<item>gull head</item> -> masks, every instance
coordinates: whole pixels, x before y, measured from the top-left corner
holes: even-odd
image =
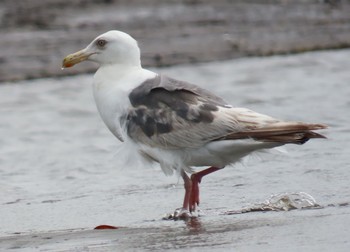
[[[128,34],[117,30],[112,30],[100,35],[93,40],[87,47],[77,52],[67,55],[64,59],[62,64],[62,68],[66,68],[71,67],[83,61],[92,61],[98,63],[100,66],[118,64],[118,65],[139,66],[141,65],[140,58],[140,50],[138,46],[137,41]]]

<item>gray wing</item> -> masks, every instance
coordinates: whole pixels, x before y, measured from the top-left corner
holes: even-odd
[[[132,106],[125,117],[128,134],[134,140],[150,146],[172,149],[187,148],[198,148],[209,142],[217,140],[233,140],[250,138],[261,142],[292,143],[302,144],[311,138],[323,138],[325,137],[312,131],[326,128],[328,126],[321,124],[311,124],[299,122],[287,122],[244,108],[231,108],[225,101],[206,90],[185,82],[181,82],[164,76],[157,76],[156,78],[148,80],[136,88],[130,93],[129,98]]]
[[[226,135],[233,130],[230,123],[217,122],[216,115],[220,108],[224,108],[228,106],[225,101],[206,90],[194,85],[184,82],[182,82],[160,75],[156,77],[148,80],[136,88],[130,93],[129,98],[132,106],[128,112],[126,123],[128,134],[131,138],[139,142],[152,146],[166,148],[172,148],[199,147],[208,142]]]
[[[325,137],[312,131],[327,128],[321,124],[310,124],[299,122],[287,122],[244,108],[234,108],[227,105],[225,101],[206,90],[185,82],[181,82],[164,76],[157,76],[156,78],[148,80],[132,91],[129,96],[132,106],[126,116],[126,123],[128,134],[132,139],[150,146],[175,149],[182,148],[198,148],[209,142],[216,140],[233,140],[250,138],[259,141],[302,144],[311,138],[321,138]]]

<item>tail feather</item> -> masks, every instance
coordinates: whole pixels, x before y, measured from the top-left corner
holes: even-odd
[[[312,138],[327,138],[320,134],[313,131],[327,128],[327,126],[323,124],[310,124],[295,122],[277,122],[279,123],[274,123],[267,126],[229,134],[219,140],[226,140],[243,139],[250,138],[254,139],[258,141],[267,142],[292,143],[298,144],[302,144],[306,142]]]

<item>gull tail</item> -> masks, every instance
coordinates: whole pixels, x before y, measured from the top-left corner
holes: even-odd
[[[251,129],[245,131],[237,132],[229,134],[220,140],[226,140],[245,139],[249,138],[253,139],[257,141],[266,142],[273,142],[285,144],[289,143],[298,144],[303,144],[312,138],[327,138],[320,134],[313,131],[327,128],[327,126],[323,124],[310,124],[298,122],[279,122],[277,123],[273,123],[259,128]]]

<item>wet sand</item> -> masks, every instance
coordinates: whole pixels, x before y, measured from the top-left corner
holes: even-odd
[[[287,145],[288,154],[278,153],[255,156],[244,162],[206,177],[201,184],[201,217],[190,221],[166,221],[161,218],[181,205],[184,185],[175,177],[166,177],[158,167],[125,165],[118,151],[121,144],[111,135],[98,117],[91,93],[92,75],[34,80],[0,85],[0,212],[0,250],[23,251],[137,251],[141,250],[218,251],[347,251],[349,247],[350,206],[349,109],[350,50],[340,50],[261,58],[250,58],[194,65],[185,65],[155,70],[166,74],[199,84],[216,92],[234,105],[246,107],[280,118],[324,123],[329,125],[330,129],[323,132],[329,139],[311,141],[301,146]],[[321,207],[315,209],[272,212],[252,212],[234,215],[225,215],[227,211],[238,210],[269,198],[271,194],[302,191],[312,195]],[[101,223],[122,227],[116,230],[92,230]]]
[[[307,212],[263,213],[252,213],[248,215],[235,217],[229,216],[213,216],[197,219],[161,224],[157,226],[153,223],[146,227],[121,228],[117,230],[66,230],[42,233],[34,233],[9,237],[5,239],[0,239],[2,248],[15,250],[30,249],[39,251],[169,251],[293,251],[297,250],[306,251],[347,251],[349,242],[346,236],[350,222],[349,209],[324,209],[318,211],[312,210]],[[337,232],[330,226],[337,227]]]

